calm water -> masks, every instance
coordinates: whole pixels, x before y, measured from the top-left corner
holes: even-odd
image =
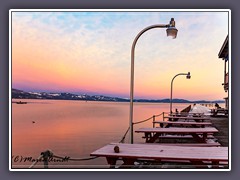
[[[64,156],[69,156],[74,158],[87,157],[92,152],[111,142],[119,142],[129,126],[129,103],[102,102],[54,100],[23,100],[29,102],[26,104],[12,104],[12,162],[13,168],[27,168],[33,163],[29,162],[20,162],[21,157],[30,157],[37,158],[40,154],[42,152],[49,149],[57,155]],[[134,103],[134,122],[146,119],[155,114],[159,114],[164,111],[169,112],[169,104],[161,103]],[[108,167],[105,158],[99,158],[94,160],[78,162],[68,161],[70,162],[50,162],[49,165],[54,168],[81,168]],[[152,120],[134,126],[134,130],[142,127],[152,127]],[[179,112],[190,104],[173,104],[173,109],[178,108]],[[141,134],[134,133],[134,142],[144,142]],[[39,162],[37,168],[43,168],[42,162]],[[129,142],[129,136],[127,136],[125,142]]]

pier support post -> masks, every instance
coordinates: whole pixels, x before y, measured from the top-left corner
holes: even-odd
[[[41,153],[41,154],[43,158],[44,164],[44,168],[48,168],[48,162],[49,158],[53,156],[53,153],[49,150],[47,150]]]
[[[154,124],[155,120],[155,115],[153,115],[153,128],[155,128],[155,122]]]

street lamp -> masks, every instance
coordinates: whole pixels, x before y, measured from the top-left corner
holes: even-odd
[[[160,24],[149,26],[144,29],[138,33],[133,42],[131,52],[131,72],[130,89],[130,112],[129,116],[130,130],[130,141],[132,145],[133,143],[133,104],[134,82],[134,57],[135,47],[138,40],[141,35],[145,32],[151,29],[156,28],[167,28],[166,33],[167,31],[167,36],[172,36],[174,40],[177,36],[177,32],[179,31],[175,28],[175,23],[174,18],[171,18],[170,23],[168,24]]]
[[[186,75],[186,78],[189,79],[191,78],[190,72],[186,73],[180,73],[174,76],[171,82],[171,92],[170,105],[170,114],[172,114],[172,93],[173,85],[173,81],[177,76],[182,75]]]

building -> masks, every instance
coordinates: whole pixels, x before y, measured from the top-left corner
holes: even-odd
[[[228,93],[229,85],[229,43],[228,36],[227,36],[219,52],[218,57],[222,59],[224,62],[224,71],[223,75],[224,75],[223,79],[223,83],[222,84],[224,89],[227,94],[230,94]],[[225,100],[225,108],[228,109],[229,105],[229,100],[228,96],[224,98]]]

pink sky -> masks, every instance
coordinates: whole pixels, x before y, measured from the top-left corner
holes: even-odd
[[[222,87],[223,77],[223,61],[218,58],[218,53],[228,33],[228,12],[179,12],[139,13],[135,12],[129,13],[96,13],[62,13],[32,12],[26,13],[14,12],[12,20],[12,87],[24,90],[85,93],[99,94],[125,97],[129,97],[130,81],[130,53],[132,42],[138,32],[149,25],[161,23],[167,24],[172,16],[176,19],[176,26],[179,31],[177,38],[173,40],[166,37],[165,29],[155,29],[148,32],[139,39],[135,53],[135,97],[162,99],[170,97],[170,83],[175,74],[191,72],[192,77],[190,80],[181,75],[174,80],[173,97],[194,100],[216,100],[227,96]]]

